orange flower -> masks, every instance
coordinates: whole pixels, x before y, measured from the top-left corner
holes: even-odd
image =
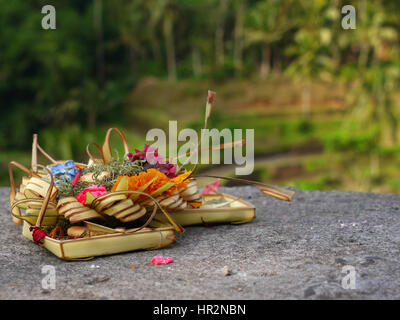
[[[195,202],[191,201],[193,202],[187,202],[189,203],[191,207],[195,208],[195,209],[200,207],[202,206],[202,202]]]
[[[166,191],[169,195],[173,195],[174,194],[178,191],[182,189],[187,188],[189,181],[190,180],[186,179],[191,173],[191,171],[189,171],[185,173],[178,176],[168,181],[175,182],[175,185],[170,188]]]
[[[132,190],[135,191],[140,189],[140,188],[148,183],[156,177],[158,178],[150,184],[144,191],[149,194],[155,191],[169,181],[168,177],[166,175],[155,169],[151,168],[144,172],[139,173],[139,175],[128,177],[128,190]],[[111,191],[115,191],[123,176],[119,176]]]
[[[143,186],[156,177],[158,178],[150,184],[145,190],[144,192],[150,194],[152,193],[165,184],[169,181],[168,177],[164,174],[157,170],[153,168],[149,169],[145,172],[141,172],[138,177],[140,182],[139,187]]]
[[[114,192],[116,189],[119,183],[123,176],[118,176],[117,179],[116,183],[114,184],[111,190],[111,192]]]
[[[148,183],[156,177],[157,177],[143,192],[150,194],[169,182],[174,182],[175,184],[165,192],[168,194],[171,195],[182,189],[186,188],[189,182],[186,178],[190,175],[191,171],[187,172],[176,177],[172,179],[170,179],[163,173],[153,168],[149,168],[146,172],[142,172],[134,176],[128,177],[128,190],[136,191]],[[112,188],[111,192],[115,191],[123,176],[119,176],[116,182]],[[142,194],[139,198],[140,199],[146,198]]]

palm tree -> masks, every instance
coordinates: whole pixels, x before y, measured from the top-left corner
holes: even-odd
[[[226,0],[220,0],[219,3],[218,12],[216,20],[215,41],[215,48],[216,64],[217,68],[222,68],[224,65],[224,34],[225,20],[228,8],[228,1]]]
[[[245,0],[235,0],[235,18],[234,41],[234,67],[237,74],[240,74],[242,70],[242,55],[243,47],[244,27],[245,5]]]
[[[350,120],[356,119],[361,122],[363,128],[367,130],[374,130],[383,145],[392,146],[396,144],[399,138],[398,123],[400,115],[397,111],[394,104],[396,91],[400,83],[400,73],[399,69],[400,55],[398,43],[398,33],[394,25],[398,21],[396,16],[386,11],[383,1],[376,1],[372,4],[364,0],[359,5],[357,24],[357,33],[351,34],[347,33],[347,42],[352,49],[358,53],[358,59],[355,64],[343,67],[348,69],[346,80],[352,88],[349,96],[351,109]]]
[[[292,4],[292,0],[272,0],[268,1],[260,1],[248,9],[246,15],[247,15],[244,33],[244,45],[246,48],[256,46],[261,52],[261,58],[259,70],[259,74],[262,79],[266,78],[270,70],[271,47],[273,43],[281,39],[285,33],[293,27],[293,23],[289,17],[288,12]]]
[[[176,81],[176,59],[175,55],[174,32],[174,19],[175,15],[174,0],[167,0],[163,2],[165,6],[164,8],[163,23],[163,32],[165,43],[167,63],[168,79],[173,82]]]
[[[329,14],[330,8],[336,4],[333,2],[330,7],[325,1],[312,1],[303,0],[296,2],[296,15],[292,17],[294,25],[299,26],[294,36],[294,44],[287,46],[286,53],[293,60],[285,72],[301,83],[301,98],[302,112],[304,117],[308,117],[311,109],[310,103],[311,99],[311,80],[332,74],[332,68],[333,64],[331,47],[332,43],[332,31],[329,27],[329,22],[333,19]]]

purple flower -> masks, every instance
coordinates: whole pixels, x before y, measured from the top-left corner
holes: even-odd
[[[173,164],[166,161],[163,156],[158,153],[158,149],[150,146],[146,144],[142,151],[135,149],[135,154],[129,153],[127,156],[130,161],[133,162],[137,160],[144,160],[147,162],[143,165],[143,169],[146,170],[150,168],[154,168],[165,174],[168,178],[175,178],[176,165]]]
[[[135,154],[130,153],[127,155],[129,160],[133,162],[137,160],[148,160],[146,161],[152,164],[161,163],[165,162],[164,161],[164,157],[162,155],[158,154],[158,149],[156,148],[150,147],[147,143],[142,151],[135,149]]]
[[[165,174],[169,179],[176,177],[175,170],[176,172],[176,165],[170,163],[166,163],[162,164],[163,163],[158,163],[154,165],[147,163],[143,166],[144,171],[145,170],[152,168],[156,169],[161,172]]]

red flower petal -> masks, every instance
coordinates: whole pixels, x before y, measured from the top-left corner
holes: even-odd
[[[156,256],[152,258],[152,262],[154,265],[167,264],[174,262],[172,261],[174,260],[170,257],[166,257]]]
[[[38,245],[40,244],[40,240],[48,235],[45,231],[38,227],[30,227],[29,231],[30,230],[33,233],[32,238],[33,236],[33,241]]]

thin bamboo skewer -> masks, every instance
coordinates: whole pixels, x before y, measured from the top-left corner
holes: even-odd
[[[37,149],[49,160],[53,163],[55,163],[58,161],[54,159],[41,148],[39,144],[37,144]]]
[[[206,106],[205,117],[204,125],[204,129],[201,134],[200,140],[198,145],[201,146],[201,142],[203,138],[203,134],[205,129],[207,128],[208,119],[210,116],[213,104],[215,99],[216,93],[210,90],[208,90],[208,94]],[[197,162],[194,166],[191,173],[185,180],[189,179],[194,174],[197,169],[199,163],[197,160]]]
[[[14,161],[12,161],[8,164],[8,168],[10,180],[10,187],[9,200],[10,208],[13,204],[15,199],[16,193],[16,189],[14,177],[12,167],[14,166],[22,170],[30,175],[31,175],[31,171],[27,168],[20,164]],[[15,208],[11,208],[12,213],[14,213],[19,216],[21,216],[21,212],[19,208]],[[13,220],[14,224],[21,224],[22,220],[18,218],[13,215]],[[13,212],[14,210],[15,209],[15,212]]]
[[[189,151],[183,154],[181,154],[175,157],[168,160],[169,162],[177,160],[184,156],[192,155],[196,153],[199,153],[206,150],[217,150],[231,148],[238,146],[240,146],[245,145],[245,141],[242,139],[243,140],[238,140],[233,142],[220,144],[221,145],[216,145],[210,146],[206,148],[201,148],[200,150],[200,144],[199,146],[196,150],[192,151]]]
[[[284,201],[291,201],[292,198],[295,193],[294,191],[278,188],[277,187],[259,182],[252,181],[244,179],[228,177],[223,177],[211,175],[198,175],[195,177],[200,177],[219,178],[229,180],[246,184],[251,185],[258,187],[261,192],[268,195]]]
[[[38,141],[37,143],[38,138],[37,134],[35,134],[33,135],[32,152],[31,167],[34,173],[37,173],[37,149]]]
[[[47,192],[45,197],[41,208],[36,222],[36,227],[41,227],[41,224],[43,220],[48,204],[50,200],[50,199],[54,184],[54,181],[53,176],[50,170],[44,166],[39,164],[37,164],[37,166],[42,168],[47,171],[50,176],[50,184]]]

